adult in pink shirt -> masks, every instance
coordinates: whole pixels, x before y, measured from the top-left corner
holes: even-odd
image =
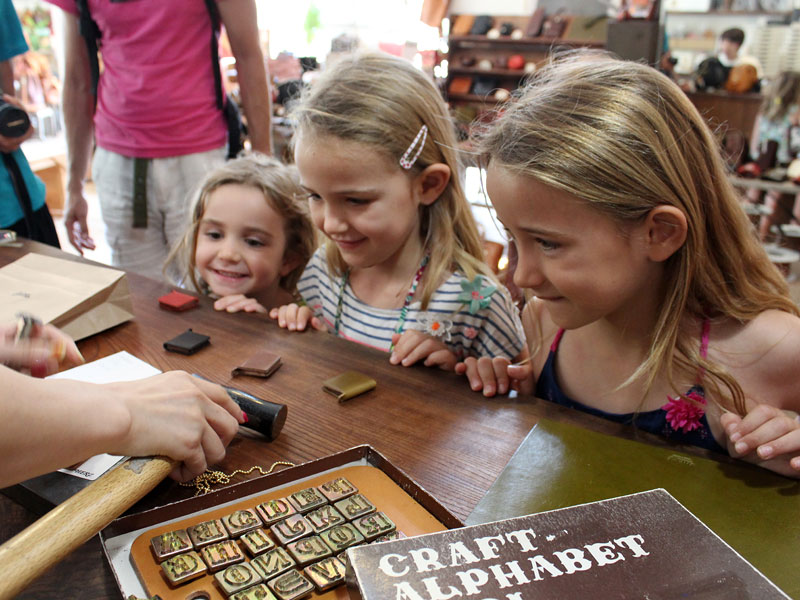
[[[217,108],[213,66],[210,51],[212,22],[203,0],[88,0],[89,10],[102,35],[98,42],[103,66],[99,81],[95,108],[86,43],[79,33],[78,9],[75,0],[47,0],[66,11],[66,67],[63,101],[68,150],[68,201],[65,223],[69,240],[78,251],[95,248],[87,227],[87,206],[82,183],[96,142],[92,170],[114,265],[158,278],[170,246],[182,234],[191,193],[205,174],[224,160],[228,132],[222,112]],[[270,100],[265,62],[259,44],[255,0],[216,0],[235,57],[243,107],[252,148],[270,154]],[[141,213],[134,227],[134,164],[139,181],[136,194],[146,193],[146,227],[141,226]]]

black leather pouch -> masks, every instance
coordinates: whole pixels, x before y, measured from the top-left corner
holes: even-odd
[[[206,335],[194,332],[189,328],[187,331],[163,343],[165,350],[189,355],[193,354],[210,343],[210,337]]]

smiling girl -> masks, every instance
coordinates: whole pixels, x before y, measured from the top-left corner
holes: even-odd
[[[512,386],[561,405],[640,428],[678,442],[727,453],[791,477],[800,477],[800,398],[797,373],[800,366],[800,311],[790,298],[784,278],[770,262],[732,188],[716,140],[696,108],[672,81],[648,66],[592,53],[578,53],[557,59],[541,70],[480,139],[481,151],[488,160],[487,189],[498,216],[516,242],[519,258],[513,281],[533,295],[523,314],[533,361],[513,366],[506,359],[468,359],[456,369],[467,374],[473,390],[504,393]]]
[[[202,184],[191,211],[191,222],[180,242],[172,251],[165,267],[182,284],[217,298],[214,306],[217,310],[263,312],[293,300],[298,279],[315,246],[315,235],[305,204],[296,200],[298,189],[295,169],[263,155],[251,154],[228,162],[208,175]]]
[[[495,280],[483,258],[483,247],[461,184],[454,128],[438,89],[425,74],[399,58],[370,52],[344,59],[319,78],[296,106],[295,160],[313,221],[327,239],[325,247],[313,255],[297,287],[308,306],[288,305],[271,313],[281,327],[301,331],[310,323],[315,328],[328,330],[340,337],[390,352],[390,363],[408,366],[419,362],[449,370],[465,356],[517,356],[523,348],[520,320],[506,290]]]

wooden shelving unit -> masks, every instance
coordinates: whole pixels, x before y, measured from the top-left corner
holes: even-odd
[[[570,17],[563,17],[568,19],[564,37],[513,37],[509,35],[494,37],[483,35],[451,35],[448,39],[448,73],[443,85],[443,91],[465,133],[469,122],[486,111],[493,109],[498,101],[494,95],[498,90],[514,91],[531,72],[531,62],[537,69],[555,49],[584,47],[595,48],[605,48],[605,28],[602,28],[603,39],[580,39],[597,34],[596,30],[582,28],[586,20],[569,21]],[[529,18],[495,16],[495,28],[507,22],[520,31],[526,31]],[[509,68],[508,59],[514,55],[521,68]],[[451,21],[456,22],[457,16],[452,16]],[[476,93],[476,87],[480,88],[480,93]]]

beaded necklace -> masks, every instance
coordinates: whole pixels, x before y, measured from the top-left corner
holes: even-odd
[[[423,275],[429,260],[429,255],[425,254],[409,289],[400,312],[400,316],[394,331],[396,333],[401,333],[407,316],[409,306],[414,296],[419,283]],[[343,276],[338,298],[337,309],[335,317],[334,332],[338,337],[343,309],[343,305],[344,291],[348,281],[350,270],[348,269]]]

